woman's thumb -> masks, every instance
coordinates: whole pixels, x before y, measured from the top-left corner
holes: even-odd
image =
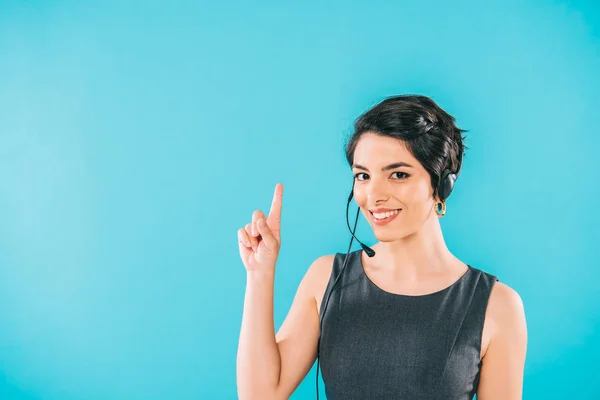
[[[268,252],[273,253],[277,252],[278,248],[278,242],[274,236],[271,230],[266,223],[266,218],[262,218],[257,222],[257,227],[260,234],[264,243],[265,247]]]

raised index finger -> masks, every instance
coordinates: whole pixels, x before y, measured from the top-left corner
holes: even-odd
[[[277,183],[275,189],[273,198],[269,214],[267,220],[275,226],[279,227],[280,225],[282,205],[283,187],[282,183]]]

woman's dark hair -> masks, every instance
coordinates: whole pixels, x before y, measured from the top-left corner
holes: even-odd
[[[430,175],[434,196],[437,196],[440,178],[445,167],[458,176],[461,169],[463,156],[466,147],[463,143],[465,130],[459,129],[455,124],[455,118],[446,112],[428,97],[420,95],[400,95],[387,98],[368,110],[357,119],[354,125],[354,131],[350,136],[345,146],[346,158],[351,167],[353,165],[355,148],[362,134],[369,132],[382,136],[390,137],[402,140],[413,155],[424,167]]]

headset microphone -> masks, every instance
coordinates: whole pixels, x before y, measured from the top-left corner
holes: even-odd
[[[350,225],[348,219],[348,212],[350,203],[353,197],[353,189],[348,199],[346,213],[346,220],[348,228],[349,229],[351,234],[356,241],[360,244],[362,248],[369,257],[373,257],[375,255],[375,251],[369,247],[363,244],[354,234],[354,233],[350,227]],[[359,211],[357,209],[357,220]],[[356,222],[355,224],[355,230],[356,228]]]

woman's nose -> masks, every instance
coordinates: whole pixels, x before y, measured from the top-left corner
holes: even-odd
[[[370,205],[371,204],[375,204],[379,202],[383,202],[388,200],[390,197],[389,193],[387,191],[379,189],[372,189],[368,191],[367,195],[367,199]]]

